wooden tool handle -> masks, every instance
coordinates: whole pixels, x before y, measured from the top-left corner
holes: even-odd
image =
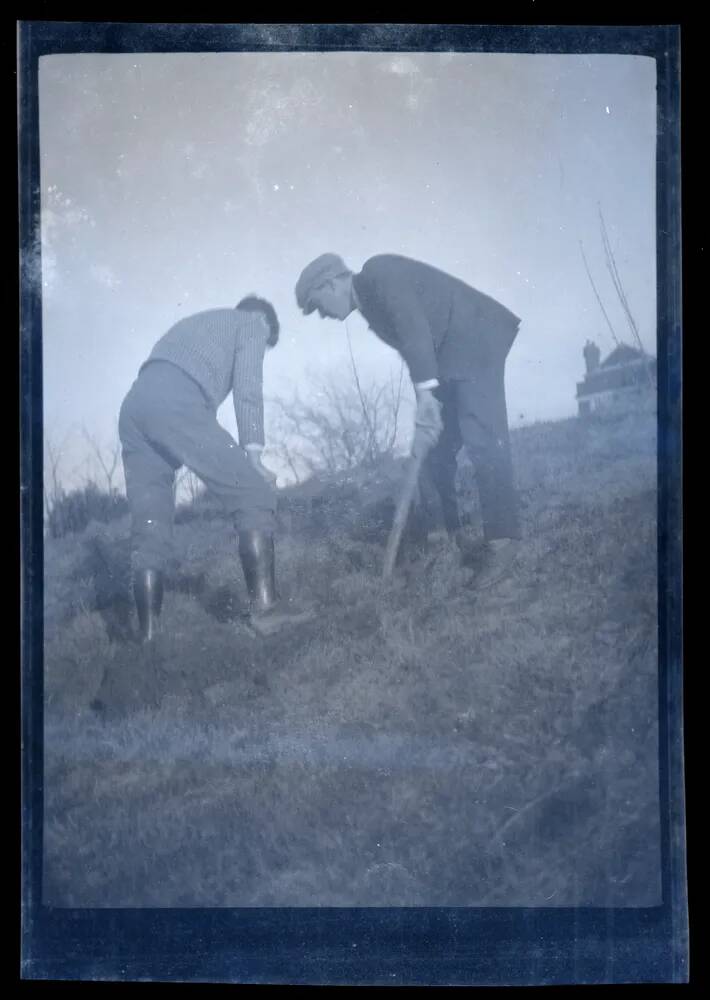
[[[409,511],[418,483],[423,457],[416,456],[410,458],[395,511],[392,527],[389,535],[385,553],[383,572],[383,578],[390,577],[394,568],[403,531],[406,524]]]

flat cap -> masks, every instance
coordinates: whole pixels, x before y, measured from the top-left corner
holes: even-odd
[[[311,292],[328,280],[350,272],[341,257],[332,253],[325,253],[310,262],[303,270],[295,286],[295,291],[297,303],[304,313],[308,315],[314,311],[315,306],[310,300]]]

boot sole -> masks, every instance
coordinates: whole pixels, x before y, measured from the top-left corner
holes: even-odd
[[[504,580],[509,578],[512,574],[511,569],[506,569],[493,577],[479,581],[474,579],[470,585],[471,589],[478,591],[484,591],[492,588]]]
[[[305,612],[303,614],[285,617],[269,621],[261,620],[256,621],[252,618],[247,624],[249,629],[256,635],[261,637],[272,635],[288,627],[303,624],[315,619],[315,613]]]

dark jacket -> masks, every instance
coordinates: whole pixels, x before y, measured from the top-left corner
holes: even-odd
[[[385,254],[370,258],[352,280],[362,313],[373,331],[401,354],[408,366],[412,380],[416,383],[438,378],[443,380],[468,378],[487,365],[504,360],[517,332],[521,320],[497,301],[432,266],[400,256]]]

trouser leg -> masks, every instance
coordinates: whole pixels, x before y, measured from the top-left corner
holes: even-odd
[[[218,422],[213,412],[204,412],[196,414],[186,414],[186,419],[170,436],[170,447],[183,464],[193,472],[218,499],[232,516],[239,531],[258,531],[273,533],[275,529],[275,514],[276,498],[274,490],[254,468],[243,450]]]
[[[455,387],[452,383],[446,383],[439,386],[434,393],[442,403],[443,429],[437,443],[428,453],[424,463],[424,471],[440,497],[445,528],[450,535],[460,527],[459,511],[456,490],[457,456],[461,446],[461,439]]]
[[[139,402],[141,428],[150,441],[172,459],[176,466],[184,465],[192,471],[216,497],[233,517],[239,530],[257,530],[274,532],[276,497],[274,490],[254,468],[244,451],[218,422],[214,408],[208,404],[198,385],[179,369],[163,363],[146,366],[136,384]]]
[[[132,520],[131,558],[133,573],[133,593],[138,617],[140,637],[145,641],[151,641],[156,634],[163,600],[164,570],[171,553],[174,510],[174,485],[175,463],[149,443],[134,420],[132,413],[131,397],[121,410],[119,425],[126,489]]]
[[[141,572],[147,570],[163,571],[171,554],[174,516],[174,483],[176,463],[150,443],[137,425],[130,412],[130,408],[124,404],[119,425],[127,497],[131,514],[132,528],[132,563],[134,571]]]
[[[520,539],[521,535],[511,456],[504,383],[504,365],[502,361],[481,370],[474,379],[457,382],[459,424],[463,441],[473,462],[481,507],[484,535],[487,541],[502,538]]]

